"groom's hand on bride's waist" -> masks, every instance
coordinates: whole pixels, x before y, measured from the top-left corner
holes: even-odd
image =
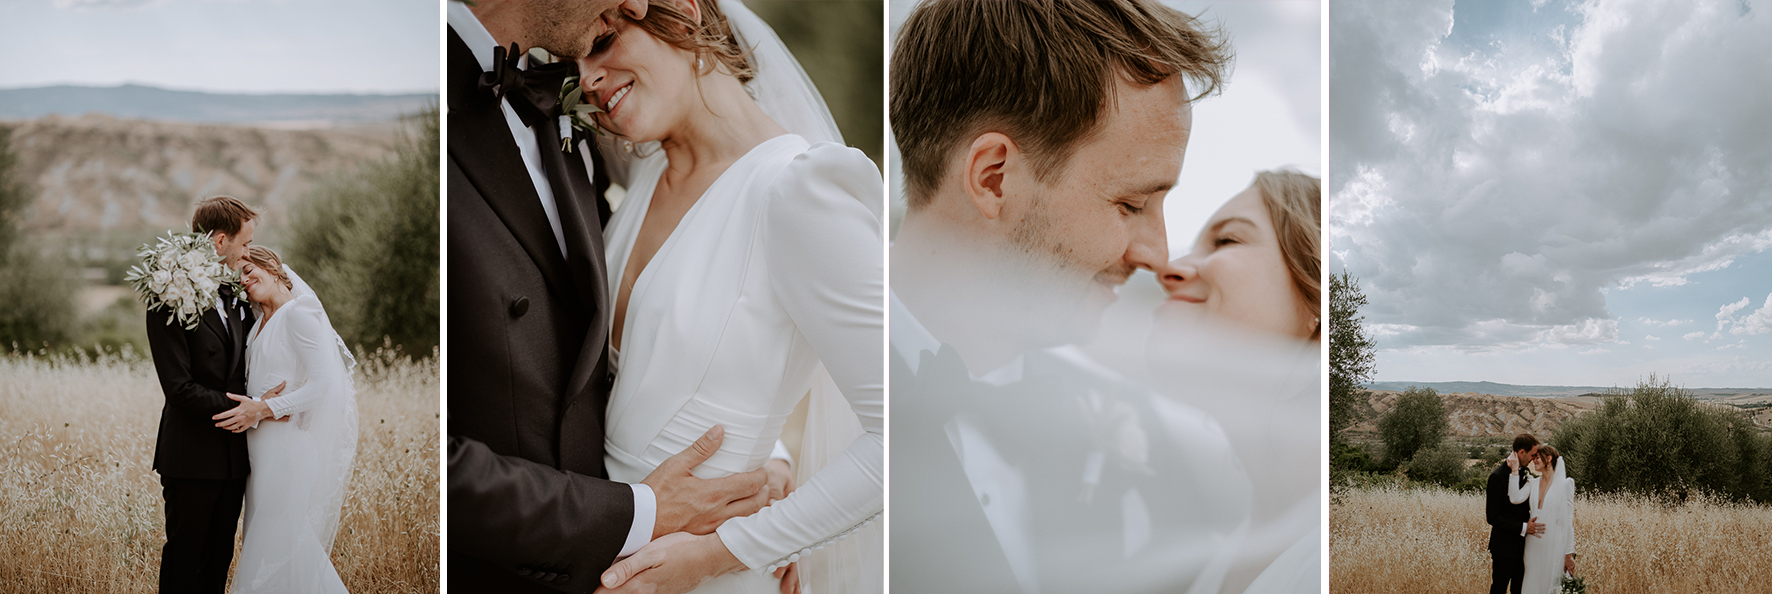
[[[269,406],[260,400],[228,392],[227,397],[240,403],[234,408],[211,417],[217,427],[236,433],[242,432],[254,426],[260,421],[274,416]],[[265,393],[262,398],[267,399],[279,396],[288,383],[283,382]]]
[[[723,427],[716,425],[682,452],[667,459],[641,482],[651,488],[655,495],[657,512],[652,538],[657,539],[677,531],[700,535],[708,534],[729,518],[753,514],[769,502],[769,479],[763,469],[716,479],[703,479],[693,476],[689,471],[704,462],[718,450],[723,439]]]

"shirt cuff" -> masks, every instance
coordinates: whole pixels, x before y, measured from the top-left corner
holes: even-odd
[[[775,444],[769,459],[773,460],[778,459],[787,462],[791,469],[794,464],[794,459],[787,449],[785,445],[781,440],[777,440]]]
[[[1520,535],[1523,537],[1528,535],[1528,531],[1529,523],[1523,523],[1522,526]]]
[[[642,483],[632,483],[631,487],[634,495],[634,518],[623,546],[617,557],[624,558],[633,554],[650,542],[656,521],[656,495],[650,487]]]

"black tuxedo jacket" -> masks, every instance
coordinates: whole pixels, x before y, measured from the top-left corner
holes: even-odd
[[[556,201],[578,196],[585,232],[564,238],[589,259],[573,265],[562,255],[496,98],[476,88],[481,69],[470,50],[451,28],[448,34],[448,320],[449,368],[448,469],[451,587],[466,592],[590,592],[622,547],[634,516],[633,495],[629,485],[604,480],[604,415],[613,374],[607,355],[607,302],[601,290],[584,290],[573,279],[602,274],[601,199],[606,182],[589,180],[582,166],[570,169],[571,192],[555,187]]]
[[[1001,504],[975,492],[946,428],[950,420],[963,414],[1023,480],[1033,565],[1041,591],[1165,592],[1182,590],[1204,573],[1206,559],[1191,552],[1212,533],[1228,537],[1248,516],[1248,487],[1222,434],[1189,436],[1186,442],[1177,441],[1157,422],[1149,392],[1044,352],[1029,353],[1024,363],[1025,380],[1003,389],[950,381],[966,371],[950,346],[938,354],[925,354],[915,373],[895,349],[891,355],[893,396],[892,483],[893,521],[892,552],[894,589],[910,592],[1017,592],[1022,591],[984,509]],[[1148,438],[1148,472],[1127,470],[1110,461],[1103,464],[1099,483],[1085,496],[1082,477],[1097,446],[1083,402],[1095,396],[1132,410],[1136,428]],[[1127,557],[1123,537],[1129,512],[1127,500],[1142,499],[1150,530],[1148,544]]]
[[[244,303],[227,299],[230,331],[220,318],[223,313],[213,309],[203,314],[196,329],[186,331],[168,311],[151,310],[146,313],[146,330],[155,367],[166,400],[159,425],[153,467],[163,477],[198,479],[241,479],[250,473],[246,437],[215,426],[212,416],[234,408],[239,403],[226,397],[227,393],[246,395],[245,335],[255,321]]]
[[[1523,472],[1512,473],[1504,461],[1494,469],[1488,477],[1486,489],[1486,521],[1492,526],[1488,548],[1496,555],[1522,555],[1525,539],[1520,533],[1523,524],[1531,519],[1530,501],[1517,504],[1511,503],[1508,498],[1509,480],[1518,480],[1523,485],[1527,479]]]

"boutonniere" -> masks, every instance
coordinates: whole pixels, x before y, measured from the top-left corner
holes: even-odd
[[[207,234],[168,232],[167,237],[160,238],[155,245],[143,244],[138,250],[139,264],[132,267],[123,279],[131,285],[150,310],[158,309],[173,313],[167,324],[176,319],[187,331],[196,328],[203,313],[213,308],[218,300],[220,286],[233,286],[237,295],[241,293],[239,272],[223,264]]]
[[[569,76],[564,79],[558,98],[561,111],[562,152],[571,152],[571,146],[575,144],[574,137],[589,138],[591,134],[600,135],[605,133],[597,124],[593,115],[605,112],[593,102],[584,101],[582,87],[578,84],[579,76]]]

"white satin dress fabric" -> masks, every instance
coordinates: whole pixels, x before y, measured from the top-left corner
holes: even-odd
[[[268,322],[262,315],[248,334],[248,392],[256,398],[280,383],[288,382],[280,396],[267,400],[275,416],[291,416],[288,422],[262,422],[246,433],[252,472],[247,479],[241,552],[230,592],[248,593],[334,593],[347,591],[329,557],[355,452],[356,416],[348,361],[318,299],[310,292],[298,292],[296,297],[277,310]]]
[[[635,483],[717,423],[725,427],[724,445],[693,473],[708,479],[758,469],[767,461],[790,413],[827,371],[864,431],[791,495],[751,516],[731,519],[717,529],[722,542],[748,569],[705,582],[696,592],[778,592],[779,582],[768,571],[876,521],[883,510],[883,203],[879,170],[858,150],[786,134],[763,142],[731,165],[690,208],[636,280],[629,296],[616,379],[607,412],[606,461],[611,480]],[[618,287],[666,159],[648,158],[634,164],[633,183],[607,230],[609,287]]]
[[[1523,556],[1524,569],[1521,592],[1525,594],[1556,594],[1561,591],[1559,581],[1564,575],[1564,555],[1574,553],[1573,523],[1575,486],[1573,480],[1567,478],[1562,460],[1558,460],[1551,484],[1541,501],[1538,479],[1532,479],[1522,488],[1528,491],[1528,500],[1534,518],[1545,525],[1543,535],[1527,536]],[[1519,487],[1515,480],[1510,486]]]

